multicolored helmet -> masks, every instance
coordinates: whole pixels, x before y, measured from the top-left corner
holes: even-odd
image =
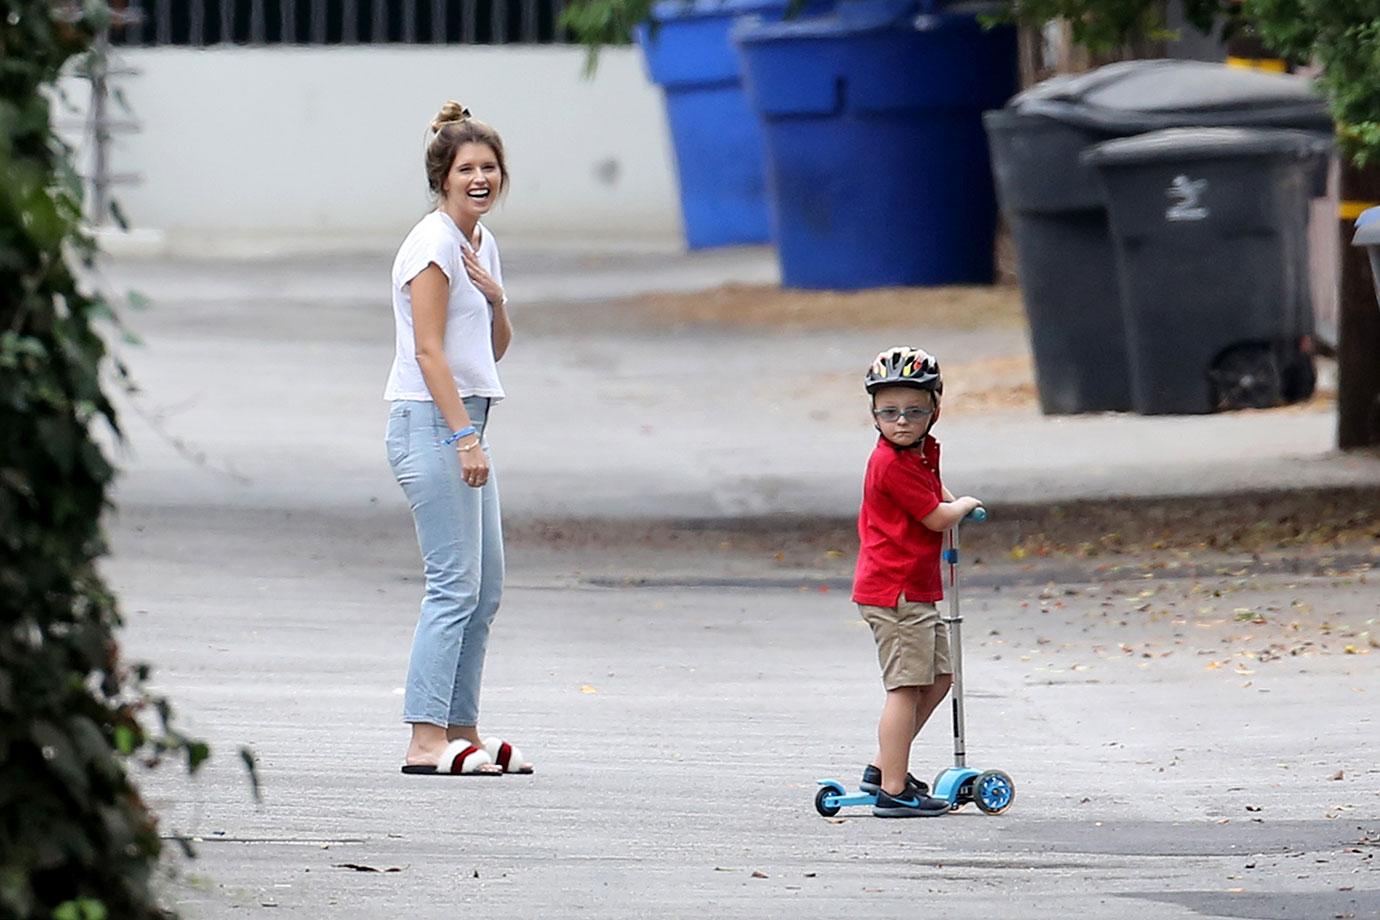
[[[921,349],[907,346],[898,346],[881,351],[865,375],[865,388],[869,394],[875,393],[877,389],[890,386],[904,386],[933,392],[937,397],[943,394],[943,384],[939,364],[934,357]]]

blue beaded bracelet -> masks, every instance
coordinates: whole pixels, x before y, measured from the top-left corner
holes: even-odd
[[[465,437],[478,434],[477,429],[472,426],[468,426],[455,432],[444,441],[444,445],[450,445]]]

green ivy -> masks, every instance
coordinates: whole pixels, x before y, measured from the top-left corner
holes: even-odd
[[[561,13],[560,26],[570,31],[577,41],[589,47],[592,53],[603,45],[624,45],[630,43],[633,29],[649,16],[653,0],[572,0]]]
[[[1320,84],[1328,96],[1340,143],[1359,167],[1374,162],[1380,153],[1380,0],[1182,0],[1185,21],[1205,34],[1219,28],[1225,36],[1245,27],[1253,28],[1269,47],[1299,63],[1316,62],[1322,69]],[[1166,0],[1005,0],[1005,12],[996,18],[1038,26],[1055,19],[1069,22],[1073,42],[1100,56],[1113,56],[1135,47],[1176,37],[1166,21]],[[590,49],[589,68],[593,69],[599,47],[629,43],[633,28],[648,18],[653,0],[571,0],[562,16],[562,26]]]
[[[1166,25],[1164,0],[1007,0],[1004,13],[990,19],[1038,24],[1057,19],[1067,20],[1071,24],[1074,42],[1097,54],[1109,55],[1146,40],[1163,41],[1176,36]],[[578,41],[589,47],[591,68],[598,49],[606,45],[620,45],[630,43],[633,28],[648,19],[654,0],[571,0],[562,15],[561,24]],[[1239,8],[1232,0],[1183,0],[1185,20],[1206,34],[1220,21],[1229,29],[1240,24]],[[797,11],[804,5],[804,0],[790,0],[788,10]]]
[[[1167,26],[1165,0],[1007,0],[1007,14],[1010,18],[1035,25],[1058,19],[1067,20],[1075,43],[1098,55],[1109,55],[1143,42],[1172,40],[1178,35]],[[1183,0],[1183,13],[1187,22],[1205,34],[1210,33],[1220,20],[1228,30],[1240,24],[1239,8],[1232,0]]]
[[[1268,47],[1300,64],[1315,63],[1321,67],[1319,83],[1327,96],[1338,130],[1338,140],[1359,167],[1373,163],[1380,152],[1380,0],[1183,0],[1187,20],[1206,33],[1218,22],[1228,31],[1250,26]],[[1165,27],[1163,0],[1008,0],[1008,16],[1033,25],[1059,17],[1070,21],[1073,40],[1095,53],[1107,53],[1143,40],[1169,37]]]
[[[1263,40],[1281,53],[1301,62],[1314,61],[1321,66],[1320,82],[1328,96],[1333,116],[1339,126],[1338,139],[1359,167],[1373,163],[1380,152],[1380,0],[1245,0],[1245,14],[1253,20]]]
[[[193,771],[209,755],[205,745],[183,737],[170,727],[171,705],[145,690],[148,668],[123,664],[115,635],[121,623],[116,604],[94,566],[105,550],[100,521],[114,470],[92,435],[102,425],[118,434],[116,413],[101,383],[108,357],[97,324],[114,318],[108,303],[79,282],[77,272],[97,256],[94,243],[81,227],[82,190],[67,149],[52,131],[49,90],[68,60],[86,54],[107,13],[104,3],[0,0],[0,765],[0,917],[22,920],[139,920],[168,917],[149,888],[161,848],[157,825],[128,777],[131,762],[153,765],[169,755],[182,756]]]

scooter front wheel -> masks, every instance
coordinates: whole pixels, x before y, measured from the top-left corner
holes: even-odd
[[[821,786],[817,791],[814,802],[816,810],[821,816],[828,817],[832,817],[838,814],[840,810],[840,805],[826,803],[826,799],[831,796],[836,796],[840,793],[836,789],[830,786]]]
[[[1015,786],[1010,776],[1000,770],[985,771],[974,779],[972,785],[972,799],[981,811],[988,814],[1000,814],[1009,808],[1014,801],[1015,795]]]

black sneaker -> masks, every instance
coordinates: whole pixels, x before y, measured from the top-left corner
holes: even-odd
[[[880,791],[882,778],[880,768],[870,764],[865,767],[859,786],[861,791],[875,795]],[[929,794],[930,788],[926,783],[915,778],[912,774],[907,773],[907,791],[922,796]]]
[[[946,801],[908,791],[899,796],[893,796],[880,789],[877,794],[877,800],[873,808],[873,815],[877,817],[890,818],[933,817],[945,814],[951,809]]]

